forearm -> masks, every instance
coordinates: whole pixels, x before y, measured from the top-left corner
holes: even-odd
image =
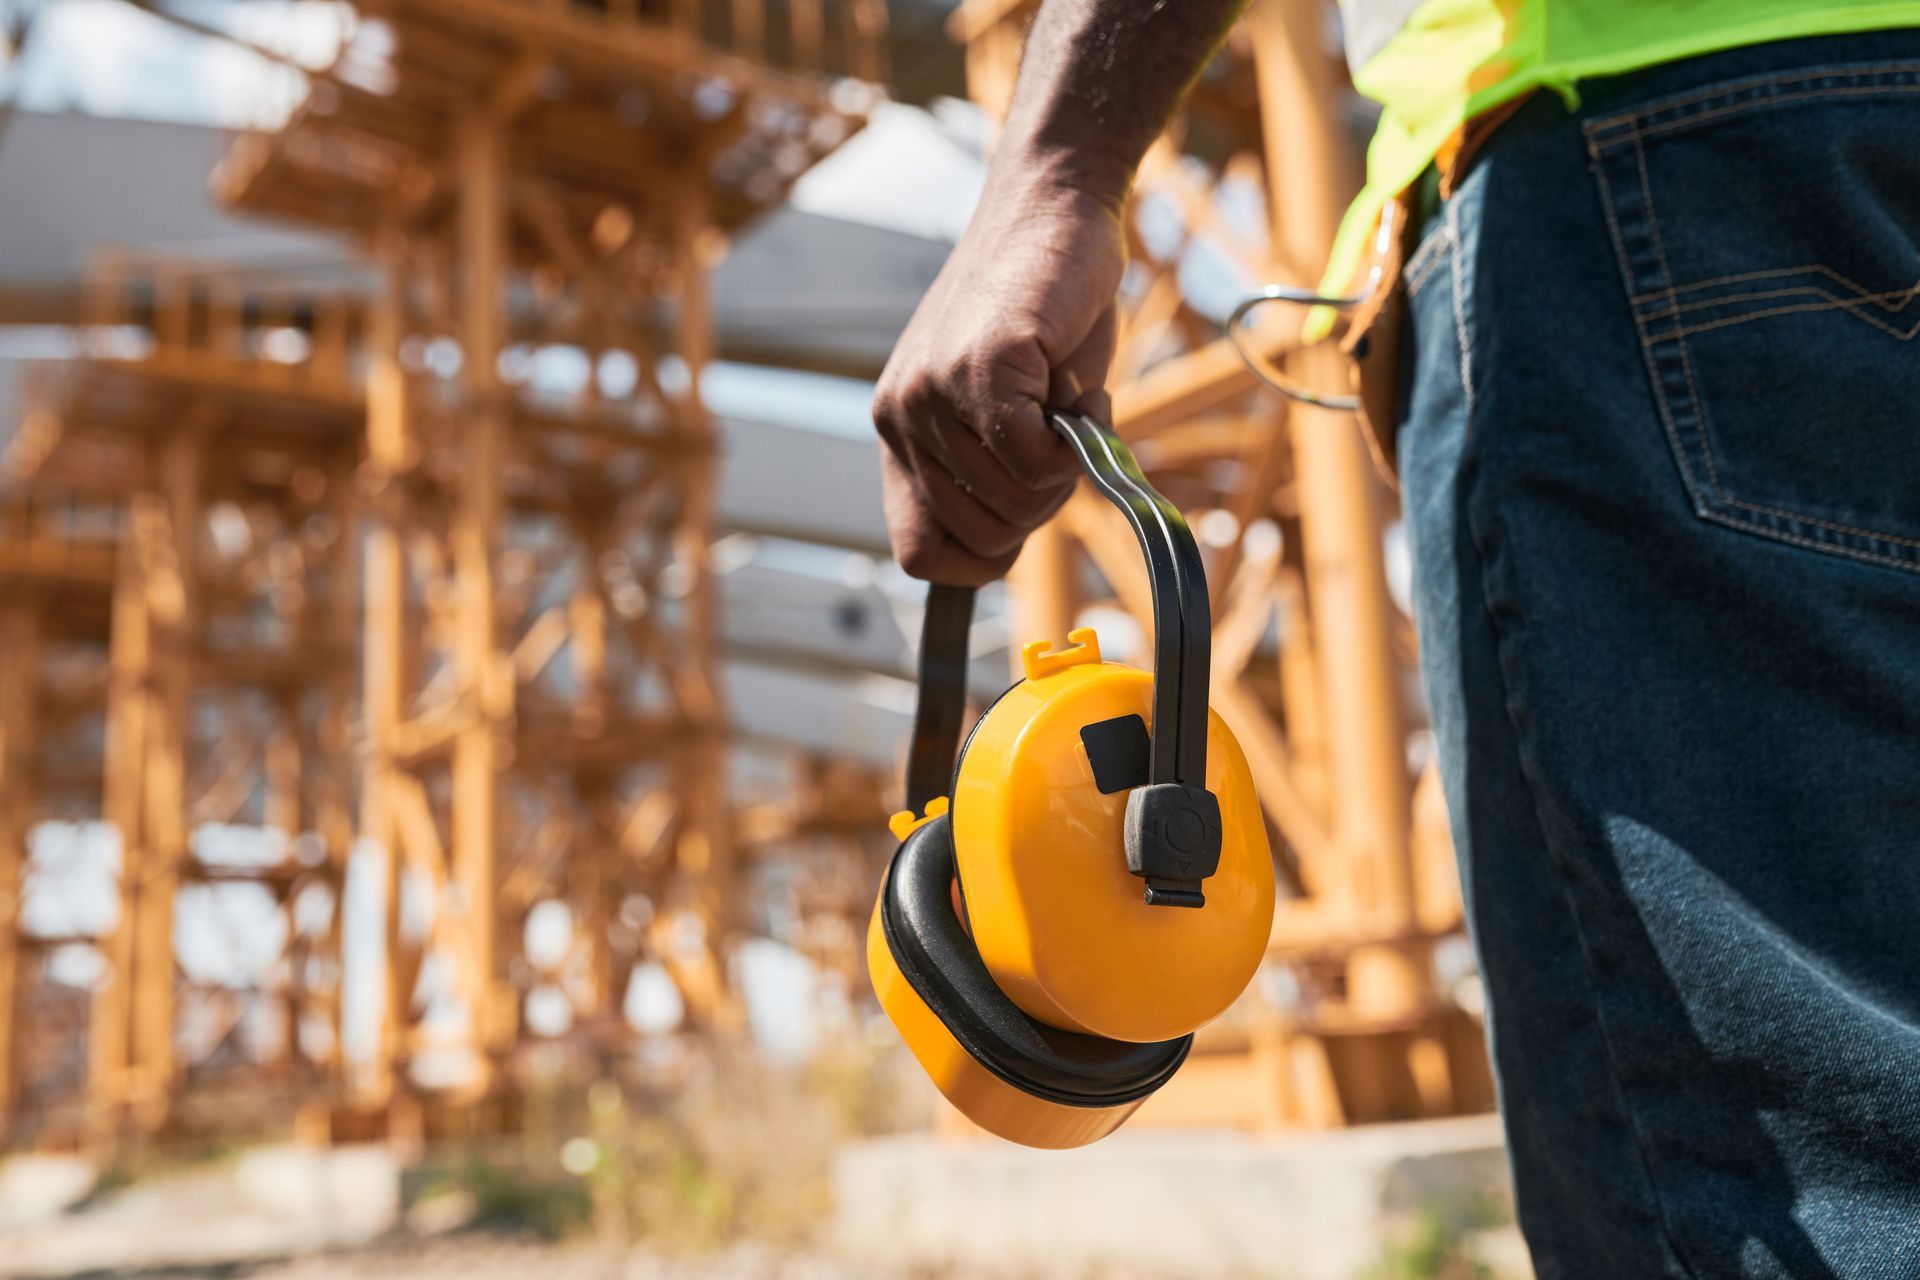
[[[1032,26],[1014,97],[989,177],[989,187],[1048,185],[1070,189],[1117,209],[1124,200],[1138,164],[1183,95],[1221,43],[1248,0],[1045,0]]]
[[[1117,332],[1116,296],[1126,267],[1124,202],[1141,159],[1248,0],[1044,0],[1028,40],[1024,64],[978,208],[964,236],[902,335],[876,389],[873,417],[881,440],[883,485],[889,533],[898,560],[911,574],[939,582],[974,586],[1004,574],[1027,536],[1065,503],[1081,475],[1070,448],[1048,427],[1044,409],[1069,407],[1104,418],[1112,411],[1105,387]]]

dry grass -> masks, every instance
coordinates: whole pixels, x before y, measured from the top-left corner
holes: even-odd
[[[746,1052],[707,1048],[666,1083],[552,1080],[530,1094],[522,1133],[435,1153],[416,1200],[459,1199],[468,1224],[551,1239],[590,1237],[605,1245],[642,1245],[669,1255],[712,1254],[746,1241],[786,1251],[813,1246],[830,1213],[829,1172],[833,1151],[842,1142],[924,1123],[924,1101],[907,1087],[897,1049],[843,1044],[799,1070],[775,1067]]]

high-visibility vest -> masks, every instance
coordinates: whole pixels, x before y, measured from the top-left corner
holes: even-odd
[[[1383,115],[1368,151],[1367,182],[1336,238],[1322,288],[1339,293],[1353,284],[1367,241],[1382,207],[1414,182],[1467,120],[1532,90],[1546,87],[1576,105],[1578,81],[1738,46],[1813,35],[1920,25],[1920,3],[1915,0],[1339,0],[1356,89],[1383,105]]]

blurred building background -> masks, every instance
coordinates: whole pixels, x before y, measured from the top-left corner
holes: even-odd
[[[848,1267],[949,1264],[1002,1275],[1127,1260],[1147,1274],[1237,1272],[1293,1256],[1323,1276],[1357,1265],[1477,1267],[1463,1241],[1500,1216],[1500,1164],[1473,977],[1413,669],[1404,558],[1392,502],[1344,418],[1280,406],[1226,348],[1220,320],[1252,286],[1313,279],[1356,169],[1368,118],[1345,81],[1330,3],[1259,0],[1142,171],[1115,382],[1118,426],[1205,542],[1216,617],[1215,697],[1253,762],[1286,897],[1262,977],[1120,1140],[1062,1163],[968,1136],[919,1081],[866,990],[861,948],[899,788],[922,592],[887,557],[867,399],[893,341],[967,222],[1033,4],[971,0],[11,0],[0,105],[0,1129],[18,1158],[0,1171],[31,1274],[146,1265],[119,1180],[174,1182],[214,1220],[302,1222],[283,1251],[473,1221],[709,1248],[759,1238]],[[1017,642],[1094,624],[1110,657],[1145,661],[1151,626],[1126,533],[1082,494],[978,608],[972,677],[982,703],[1004,688]],[[1174,1170],[1238,1225],[1192,1255],[1129,1242]],[[1280,321],[1259,339],[1300,377],[1330,376]],[[217,1258],[252,1227],[195,1228],[182,1256]],[[214,1174],[196,1159],[246,1148]]]

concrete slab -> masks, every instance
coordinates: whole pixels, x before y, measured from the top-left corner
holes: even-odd
[[[1273,1280],[1351,1280],[1379,1261],[1387,1242],[1428,1213],[1464,1215],[1472,1206],[1510,1213],[1508,1174],[1498,1117],[1485,1116],[1311,1134],[1251,1135],[1229,1133],[1125,1132],[1101,1144],[1071,1152],[1036,1152],[991,1139],[949,1140],[919,1135],[870,1141],[844,1149],[834,1166],[836,1245],[850,1258],[900,1265],[992,1267],[992,1274],[1087,1274],[1109,1269],[1184,1277],[1269,1277]]]
[[[0,1161],[0,1230],[16,1228],[53,1217],[82,1200],[96,1185],[97,1171],[91,1162],[81,1157],[66,1155],[22,1154]]]
[[[233,1184],[244,1204],[282,1222],[311,1226],[329,1238],[349,1241],[366,1240],[398,1224],[401,1206],[401,1168],[394,1153],[380,1146],[342,1146],[326,1149],[286,1145],[247,1150],[235,1161]]]
[[[344,1147],[325,1150],[278,1147],[247,1151],[230,1164],[199,1169],[129,1186],[97,1197],[84,1208],[0,1232],[0,1277],[33,1277],[223,1266],[366,1244],[392,1229],[399,1219],[399,1172],[395,1158],[374,1147]]]

